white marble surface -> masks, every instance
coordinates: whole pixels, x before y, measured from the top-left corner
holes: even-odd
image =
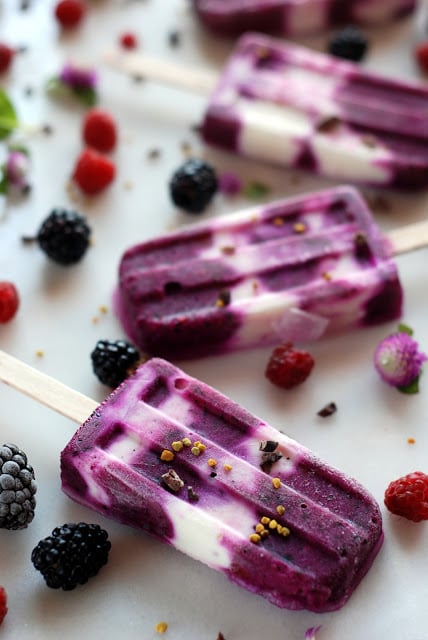
[[[233,43],[219,42],[199,29],[185,0],[88,1],[90,15],[79,31],[62,38],[52,17],[53,0],[33,0],[25,13],[18,10],[18,0],[0,2],[0,38],[29,48],[16,58],[12,73],[0,80],[15,101],[21,119],[28,124],[51,123],[52,136],[34,135],[27,140],[32,156],[33,191],[26,200],[9,206],[0,222],[0,278],[15,281],[23,303],[14,321],[0,327],[0,347],[98,401],[107,394],[92,373],[89,355],[98,339],[124,337],[110,307],[119,257],[127,246],[194,220],[173,208],[166,186],[170,175],[183,161],[182,143],[191,144],[195,154],[205,156],[220,170],[231,169],[248,181],[258,179],[272,186],[267,200],[333,184],[303,175],[296,182],[289,173],[202,148],[191,127],[199,121],[205,99],[151,83],[137,85],[101,65],[101,54],[124,31],[135,31],[145,52],[201,67],[219,69]],[[428,588],[426,577],[427,524],[414,524],[389,515],[384,507],[385,543],[368,575],[343,610],[323,615],[281,610],[227,582],[224,577],[133,530],[110,522],[69,501],[59,489],[59,454],[76,425],[5,386],[0,386],[0,435],[2,442],[14,441],[26,451],[36,471],[38,486],[36,518],[27,529],[19,532],[0,531],[0,581],[9,593],[9,612],[0,632],[4,640],[38,640],[88,638],[158,638],[154,626],[163,619],[170,625],[164,637],[175,640],[216,640],[220,630],[226,640],[251,640],[263,637],[303,640],[306,628],[321,624],[318,640],[362,640],[386,637],[390,640],[425,640]],[[428,379],[422,375],[420,394],[407,397],[381,383],[374,370],[371,357],[379,340],[396,327],[392,324],[310,345],[317,364],[308,382],[291,392],[280,392],[265,380],[263,373],[270,350],[264,349],[181,364],[186,371],[203,379],[363,483],[382,505],[385,488],[392,479],[416,469],[428,471],[427,450]],[[114,157],[119,171],[115,184],[100,197],[73,202],[65,186],[81,144],[79,133],[84,109],[52,102],[43,91],[44,82],[70,58],[97,65],[100,76],[100,104],[117,116],[121,136]],[[98,522],[108,530],[113,544],[109,564],[89,584],[68,593],[48,589],[29,561],[32,548],[56,526],[73,519]],[[54,266],[36,247],[23,247],[20,237],[33,232],[54,206],[74,206],[87,216],[93,229],[94,244],[83,261],[69,270]],[[371,48],[364,65],[399,78],[428,80],[417,71],[412,52],[423,24],[413,19],[369,32]],[[412,326],[423,349],[428,351],[427,249],[397,258],[405,291],[405,322]],[[386,194],[391,209],[376,213],[380,227],[388,229],[426,218],[428,194]],[[252,204],[241,197],[231,200],[218,196],[203,218]],[[339,411],[326,421],[316,417],[316,411],[333,399]],[[176,28],[182,35],[180,46],[171,49],[167,35]],[[326,34],[306,42],[313,48],[325,49]],[[162,151],[158,160],[147,160],[147,151],[156,147]]]

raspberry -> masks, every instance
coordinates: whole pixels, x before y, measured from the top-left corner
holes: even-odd
[[[67,29],[76,27],[81,22],[85,15],[86,11],[86,7],[84,3],[79,0],[60,0],[55,7],[55,16],[62,28]]]
[[[73,590],[77,585],[86,583],[90,577],[96,576],[102,566],[106,565],[111,546],[107,532],[98,525],[81,522],[77,524],[70,523],[54,529],[51,535],[39,542],[32,552],[31,560],[36,569],[41,572],[48,587],[66,590]]]
[[[78,158],[72,175],[73,179],[83,192],[89,195],[95,195],[103,190],[114,180],[116,172],[116,168],[113,162],[95,150],[89,149],[85,149]]]
[[[216,173],[213,167],[203,161],[196,159],[189,159],[174,173],[169,184],[171,197],[175,205],[190,213],[200,213],[207,207],[218,188],[218,183]]]
[[[287,342],[276,347],[273,351],[268,362],[265,373],[266,377],[274,384],[282,388],[289,389],[300,384],[305,381],[310,374],[314,364],[314,358],[307,352],[294,349],[292,343]]]
[[[87,112],[83,122],[82,135],[86,145],[100,152],[109,152],[113,150],[116,145],[117,137],[117,133],[116,124],[111,115],[102,109],[94,108]]]
[[[414,51],[415,58],[420,67],[424,72],[428,72],[428,40],[417,45]]]
[[[352,26],[349,26],[333,34],[329,42],[328,49],[329,53],[333,56],[357,62],[361,61],[364,57],[368,48],[368,42],[366,36],[358,29]]]
[[[5,323],[11,320],[15,315],[19,306],[19,294],[14,284],[7,281],[0,281],[0,323]]]
[[[4,587],[0,586],[0,625],[1,625],[6,615],[8,610],[7,605],[7,595],[6,591]]]
[[[408,519],[414,522],[419,522],[423,520],[428,520],[428,475],[417,470],[390,483],[385,492],[384,503],[390,512]]]
[[[115,388],[130,375],[139,363],[140,359],[140,355],[137,349],[127,341],[123,340],[111,341],[113,340],[99,340],[91,354],[93,370],[95,374],[102,384]]]
[[[0,73],[7,72],[10,67],[15,52],[12,48],[5,44],[0,43]]]
[[[131,50],[137,48],[138,44],[138,41],[136,35],[130,32],[125,32],[120,36],[119,40],[120,44],[124,49]]]

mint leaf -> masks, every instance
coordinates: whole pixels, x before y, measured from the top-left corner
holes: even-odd
[[[8,180],[6,171],[4,169],[4,164],[0,169],[0,195],[6,195],[8,190]]]
[[[3,139],[9,136],[12,131],[18,127],[18,119],[13,105],[4,90],[0,88],[0,139]]]

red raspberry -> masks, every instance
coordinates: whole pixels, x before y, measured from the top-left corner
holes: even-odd
[[[0,281],[0,323],[6,323],[12,319],[15,315],[19,306],[19,297],[17,289],[13,283],[6,281]]]
[[[85,149],[81,154],[77,160],[72,176],[74,180],[83,192],[89,195],[93,195],[98,193],[105,189],[115,178],[116,168],[113,162],[95,150],[89,149]]]
[[[100,152],[109,152],[113,150],[116,145],[117,137],[117,131],[116,124],[111,115],[105,111],[97,108],[89,110],[84,118],[82,131],[83,139],[87,146],[91,147]]]
[[[62,28],[67,29],[76,27],[83,19],[86,13],[86,5],[79,0],[60,0],[55,7],[55,16]]]
[[[0,73],[3,73],[9,70],[13,57],[16,51],[4,43],[0,43]]]
[[[287,342],[276,347],[273,351],[268,362],[265,373],[266,377],[274,384],[285,389],[289,389],[300,384],[305,381],[311,372],[315,362],[313,358],[308,352],[296,350],[291,342]]]
[[[7,595],[6,591],[3,586],[2,588],[0,585],[0,626],[3,621],[8,611],[7,602]]]
[[[424,72],[428,72],[428,41],[425,41],[416,46],[414,53],[416,59],[420,67]]]
[[[138,40],[135,34],[134,34],[130,32],[125,32],[120,36],[119,41],[121,46],[125,49],[131,50],[137,48],[138,44]]]
[[[428,520],[428,475],[419,471],[415,471],[390,483],[385,492],[384,502],[389,511],[415,522],[419,522],[422,520]]]

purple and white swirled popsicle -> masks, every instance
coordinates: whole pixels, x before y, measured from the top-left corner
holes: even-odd
[[[210,219],[131,247],[121,257],[118,286],[115,295],[115,308],[127,334],[141,349],[153,355],[170,358],[188,358],[277,343],[282,340],[308,341],[349,328],[369,326],[398,318],[402,309],[402,291],[389,240],[380,230],[363,198],[355,188],[344,186],[282,200],[266,205]]]
[[[154,358],[142,365],[98,407],[74,435],[61,454],[62,488],[72,499],[108,517],[141,529],[224,574],[233,582],[281,607],[322,612],[337,609],[344,605],[370,567],[383,541],[381,513],[377,504],[367,491],[354,480],[319,460],[314,454],[204,383],[191,377],[165,360]]]
[[[412,13],[416,5],[416,0],[193,0],[195,12],[204,24],[215,32],[227,36],[234,35],[253,30],[287,36],[301,36],[323,31],[337,25],[348,23],[370,26],[379,24],[406,16]]]
[[[240,38],[211,94],[202,125],[202,136],[207,143],[252,159],[288,167],[309,170],[317,174],[347,182],[406,188],[420,188],[428,186],[428,88],[421,83],[400,81],[365,70],[356,64],[259,34],[246,34]]]

